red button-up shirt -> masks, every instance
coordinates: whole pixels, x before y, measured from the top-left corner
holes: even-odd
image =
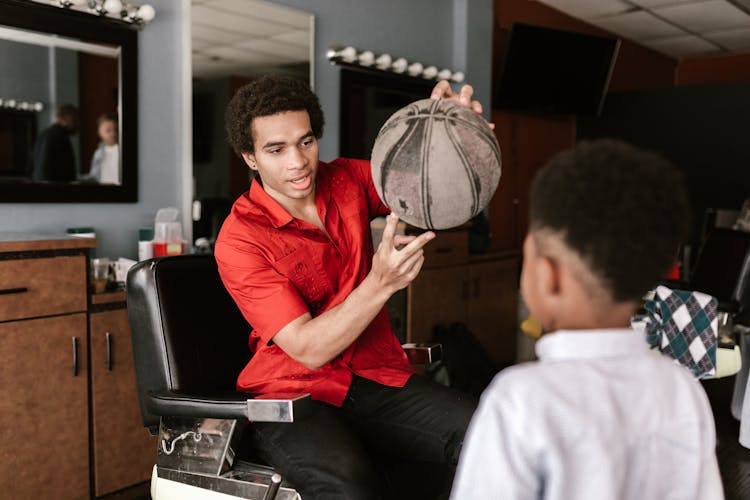
[[[223,283],[252,327],[249,342],[253,357],[239,375],[237,383],[238,390],[255,394],[279,393],[311,393],[312,398],[340,406],[350,386],[353,373],[389,386],[403,387],[413,371],[391,327],[384,307],[357,339],[347,349],[320,369],[310,370],[288,355],[271,340],[281,328],[308,311],[314,318],[341,303],[363,280],[370,270],[373,252],[370,222],[374,217],[387,214],[389,210],[382,203],[373,185],[369,161],[338,159],[330,163],[321,162],[317,173],[315,200],[320,217],[330,238],[312,224],[294,218],[266,193],[258,179],[235,203],[220,232],[215,249],[215,255]]]

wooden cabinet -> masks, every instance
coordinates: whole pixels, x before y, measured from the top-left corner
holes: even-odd
[[[86,499],[110,493],[148,480],[156,455],[156,438],[149,436],[141,423],[124,293],[89,296],[87,273],[88,249],[97,245],[94,239],[50,238],[35,235],[0,233],[0,420],[0,497],[16,499]]]
[[[439,233],[431,250],[426,248],[425,267],[409,287],[407,295],[407,342],[424,342],[432,340],[435,326],[456,323],[464,323],[481,344],[492,360],[501,367],[515,362],[516,344],[519,259],[516,252],[469,256],[467,239],[464,230],[448,233]]]
[[[156,456],[157,438],[150,435],[142,425],[137,393],[130,330],[124,302],[115,303],[93,304],[90,319],[91,398],[94,486],[96,497],[106,494],[149,480]],[[94,296],[94,301],[100,297]]]
[[[89,498],[88,399],[86,336],[86,313],[80,312],[75,314],[0,323],[0,393],[0,434],[3,444],[0,453],[0,490],[5,498],[30,499],[56,498],[75,499]]]
[[[520,250],[528,228],[529,206],[529,191],[533,178],[537,171],[559,152],[570,148],[575,144],[576,130],[575,117],[566,115],[540,115],[510,112],[493,111],[492,120],[495,124],[494,132],[500,145],[502,158],[502,173],[498,188],[489,205],[489,219],[492,236],[491,251]]]
[[[21,241],[15,236],[9,239],[0,238],[0,365],[0,440],[3,444],[0,454],[0,490],[6,498],[53,498],[82,499],[89,498],[89,417],[87,331],[87,248],[95,244],[95,240],[48,240],[30,237]]]

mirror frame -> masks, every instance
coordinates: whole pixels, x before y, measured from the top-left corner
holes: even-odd
[[[120,119],[121,168],[122,180],[120,185],[45,183],[0,183],[0,203],[16,202],[52,203],[67,202],[106,203],[137,202],[138,196],[138,121],[137,112],[138,70],[138,38],[137,27],[118,20],[24,0],[0,0],[0,25],[63,36],[88,41],[120,46],[119,85],[121,114]]]

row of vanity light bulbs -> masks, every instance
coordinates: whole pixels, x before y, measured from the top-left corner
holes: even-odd
[[[45,108],[42,102],[35,101],[33,102],[26,101],[13,99],[4,99],[0,98],[0,109],[9,109],[27,111],[33,111],[40,112]]]
[[[462,71],[453,71],[449,69],[440,69],[433,65],[426,66],[419,62],[409,61],[402,57],[394,57],[386,53],[378,55],[369,50],[359,50],[351,46],[328,48],[327,57],[332,63],[341,62],[402,74],[404,73],[414,77],[420,77],[430,80],[450,80],[459,84],[466,78]]]
[[[102,16],[109,15],[117,17],[118,16],[123,20],[136,24],[144,24],[150,22],[155,16],[155,10],[150,4],[144,4],[139,6],[120,0],[51,0],[51,3],[63,8],[77,8],[77,10],[87,8],[91,12]]]

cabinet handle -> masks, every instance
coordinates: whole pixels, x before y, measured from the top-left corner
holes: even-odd
[[[474,291],[473,295],[475,299],[478,299],[480,294],[480,279],[481,278],[477,277],[473,279],[474,283]]]
[[[112,364],[111,339],[111,335],[110,331],[105,333],[106,355],[106,367],[107,371],[112,371]]]
[[[0,289],[0,295],[15,294],[28,292],[28,288],[24,287],[19,287],[17,288]]]
[[[78,341],[77,337],[73,337],[72,339],[73,355],[73,375],[75,378],[78,374]]]

